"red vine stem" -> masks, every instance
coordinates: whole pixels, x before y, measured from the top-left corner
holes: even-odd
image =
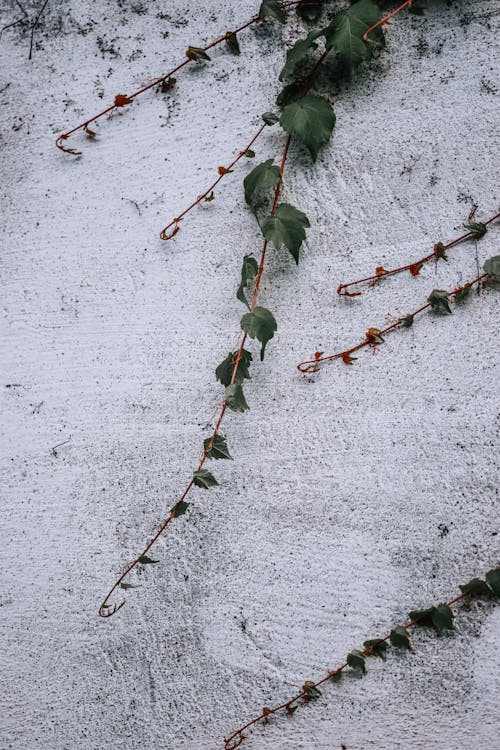
[[[378,267],[374,275],[343,284],[338,285],[337,292],[340,296],[345,296],[352,297],[361,295],[361,292],[348,292],[350,288],[364,283],[371,282],[370,287],[381,279],[390,276],[409,270],[413,276],[417,276],[423,264],[432,260],[438,261],[443,255],[444,251],[448,250],[460,243],[476,235],[472,230],[445,244],[439,242],[434,245],[433,252],[417,260],[405,265],[389,270],[387,270],[382,267]],[[500,213],[497,213],[482,224],[489,225],[500,217]]]
[[[117,95],[113,103],[97,114],[85,120],[70,130],[58,136],[55,145],[63,152],[77,156],[82,154],[82,152],[72,148],[67,148],[64,144],[70,136],[80,130],[92,137],[96,135],[93,131],[89,130],[89,125],[94,124],[103,117],[112,113],[119,108],[124,106],[130,103],[142,94],[167,80],[170,77],[193,61],[188,58],[167,73],[151,82],[140,89],[129,95]],[[236,29],[225,34],[219,37],[201,49],[207,51],[224,42],[227,38],[244,30],[254,24],[265,21],[258,14]],[[286,11],[299,4],[300,0],[291,0],[293,1],[281,3],[282,10]]]
[[[259,137],[267,125],[264,123],[259,129],[248,144],[234,159],[227,167],[219,167],[219,177],[194,201],[166,226],[161,230],[160,237],[163,240],[168,240],[173,238],[180,228],[179,223],[183,217],[198,205],[210,195],[214,189],[227,173],[229,173],[238,162],[245,156],[247,152]],[[170,233],[169,230],[172,226],[174,228]]]
[[[122,574],[116,581],[101,604],[99,610],[99,615],[106,618],[116,613],[123,605],[125,601],[112,605],[108,604],[110,598],[133,568],[137,566],[141,557],[145,556],[170,523],[175,517],[177,511],[194,485],[194,480],[192,477],[177,503],[163,522],[159,529],[140,554],[128,566]],[[202,468],[212,448],[227,409],[227,402],[223,401],[218,418],[209,443],[203,452],[197,468],[198,472]],[[265,263],[268,241],[264,239],[260,257],[259,268],[251,301],[250,310],[253,311],[257,303],[260,285]],[[280,179],[275,189],[271,215],[275,214],[283,182],[283,175],[291,138],[290,134],[286,140],[281,159],[280,170]],[[240,334],[240,344],[234,362],[231,380],[232,385],[235,380],[244,347],[247,338],[247,334]]]
[[[368,38],[369,34],[377,28],[384,24],[389,22],[391,18],[407,7],[411,6],[413,0],[406,0],[402,4],[393,11],[383,18],[376,23],[371,27],[364,33],[362,38],[365,43],[373,44],[374,42]]]
[[[319,371],[320,364],[336,359],[341,359],[346,364],[350,364],[354,361],[351,355],[362,348],[369,346],[375,351],[377,346],[384,341],[380,338],[387,333],[395,329],[405,325],[405,320],[411,319],[431,307],[431,303],[429,302],[413,312],[404,317],[399,318],[392,324],[381,330],[374,328],[369,328],[365,335],[365,339],[359,343],[348,349],[331,355],[323,356],[321,352],[316,352],[314,359],[302,362],[297,365],[297,369],[303,373],[313,373]],[[448,294],[453,297],[460,292],[484,281],[488,278],[488,274],[485,273],[462,286],[456,288]]]
[[[303,690],[284,703],[272,708],[264,707],[261,714],[256,717],[235,731],[231,736],[224,740],[224,750],[234,750],[242,744],[246,738],[243,732],[258,723],[268,723],[269,716],[284,710],[291,715],[295,710],[297,701],[302,699],[307,703],[311,699],[309,693],[305,690]],[[348,665],[347,661],[334,670],[329,670],[327,675],[315,682],[307,682],[308,689],[316,688],[332,679],[335,675],[339,675]],[[469,594],[464,593],[445,603],[447,607],[451,607],[466,598],[470,598]],[[406,629],[414,627],[422,617],[409,622],[403,626]],[[373,651],[373,646],[359,651],[364,655],[370,655]],[[376,640],[380,642],[387,642],[390,638],[390,634]]]

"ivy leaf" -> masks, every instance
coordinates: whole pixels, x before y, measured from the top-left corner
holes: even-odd
[[[263,0],[259,12],[259,17],[263,19],[269,18],[280,22],[285,24],[285,14],[280,5],[276,0]]]
[[[470,284],[468,284],[463,287],[455,291],[453,295],[455,302],[461,303],[467,299],[471,292],[472,288]]]
[[[285,245],[291,253],[297,264],[299,260],[299,251],[302,243],[306,236],[305,229],[310,226],[309,221],[304,213],[287,203],[283,203],[278,205],[274,215],[265,217],[261,224],[262,233],[266,239],[272,241],[276,248],[280,249],[281,245]]]
[[[211,448],[207,455],[207,458],[212,459],[227,459],[232,460],[232,456],[230,455],[225,437],[219,434],[217,434],[214,440]],[[207,451],[212,439],[211,437],[204,440],[204,451]]]
[[[449,294],[447,291],[443,290],[434,289],[431,293],[427,299],[431,306],[432,310],[441,313],[447,313],[451,314],[451,310],[449,306]]]
[[[166,93],[172,90],[176,83],[176,78],[175,78],[171,76],[163,80],[161,84],[161,91],[162,93]]]
[[[412,4],[408,8],[409,12],[415,15],[419,16],[423,16],[428,6],[428,0],[413,0]]]
[[[329,142],[335,122],[335,115],[329,102],[321,96],[308,94],[292,102],[285,107],[280,118],[280,123],[284,130],[291,135],[298,135],[302,140],[310,152],[313,160],[316,161],[320,147]]]
[[[321,691],[317,687],[313,681],[306,681],[302,687],[302,692],[304,692],[308,698],[315,699],[319,698],[321,695]]]
[[[120,583],[120,588],[126,590],[135,588],[139,588],[139,586],[133,584],[127,583]]]
[[[173,511],[173,518],[177,518],[185,514],[186,511],[189,506],[189,503],[185,502],[186,501],[180,500],[174,507],[171,512]]]
[[[250,158],[254,158],[255,156],[255,151],[254,151],[251,149],[247,149],[243,152],[245,157]]]
[[[226,387],[225,392],[225,400],[229,408],[234,411],[242,413],[249,409],[249,407],[245,399],[243,390],[241,385],[236,383]]]
[[[445,630],[449,630],[453,629],[453,613],[449,606],[445,604],[441,604],[434,608],[432,616],[432,623],[439,635]]]
[[[439,258],[448,261],[448,258],[446,254],[446,249],[445,245],[441,242],[437,242],[434,247],[434,251],[436,258]]]
[[[245,202],[254,209],[261,199],[263,191],[271,188],[275,188],[280,180],[280,170],[278,166],[273,163],[273,159],[270,159],[257,165],[244,179]]]
[[[463,594],[467,594],[473,597],[476,596],[483,596],[491,594],[491,591],[489,587],[486,582],[478,578],[473,578],[468,583],[459,586],[459,587]]]
[[[433,615],[435,607],[425,609],[421,610],[416,610],[409,613],[409,618],[415,625],[422,626],[433,627]]]
[[[240,49],[239,44],[236,33],[227,32],[226,37],[226,46],[229,51],[235,55],[240,55],[241,50]]]
[[[464,224],[464,228],[468,230],[472,235],[473,239],[480,239],[486,234],[487,230],[487,226],[481,222],[476,222],[478,223],[473,223],[465,225]]]
[[[230,386],[238,351],[229,353],[225,359],[219,365],[215,370],[216,378],[225,386]],[[234,383],[239,384],[243,383],[244,379],[250,379],[249,368],[252,359],[252,354],[243,348],[238,364],[238,368],[235,377]]]
[[[159,563],[159,560],[154,560],[149,557],[145,555],[138,558],[138,563],[145,565],[148,564],[154,564]]]
[[[260,358],[264,360],[265,349],[268,341],[272,339],[277,328],[277,323],[272,313],[264,307],[256,306],[253,311],[244,315],[241,319],[241,327],[244,332],[253,339],[256,338],[262,343]]]
[[[488,275],[492,277],[494,281],[500,282],[500,254],[487,259],[483,266],[483,269]]]
[[[296,12],[304,21],[313,22],[317,20],[321,14],[323,0],[300,0],[296,8]]]
[[[342,679],[343,673],[341,669],[337,669],[328,673],[330,678],[332,682],[336,683],[340,681]]]
[[[190,60],[200,62],[204,60],[209,62],[211,59],[204,49],[192,46],[189,46],[185,54]]]
[[[352,650],[347,656],[346,660],[348,665],[353,669],[359,671],[363,674],[366,674],[366,670],[365,657],[361,652],[357,650]]]
[[[286,56],[286,63],[279,75],[279,80],[282,81],[286,78],[294,75],[297,67],[307,56],[312,51],[318,48],[314,40],[315,40],[321,32],[315,31],[311,31],[306,38],[298,40],[292,47],[288,49]]]
[[[351,75],[355,68],[361,63],[371,59],[374,47],[384,47],[384,36],[380,26],[371,32],[369,37],[370,43],[363,41],[363,36],[381,17],[380,10],[373,0],[359,0],[349,8],[336,14],[329,26],[324,29],[322,33],[325,37],[327,48],[333,48],[337,53]]]
[[[409,635],[408,631],[402,626],[398,626],[391,631],[390,636],[390,641],[392,645],[398,648],[409,650],[411,650]]]
[[[408,328],[412,326],[414,321],[414,316],[411,314],[407,314],[400,319],[402,326]]]
[[[219,486],[217,481],[210,471],[202,469],[194,472],[193,475],[193,481],[196,486],[204,489],[208,489],[213,486]]]
[[[364,642],[364,649],[370,649],[372,654],[384,660],[386,659],[386,654],[388,647],[387,642],[383,640],[379,639],[372,639]]]
[[[291,102],[301,98],[303,93],[304,85],[301,81],[293,81],[286,85],[281,92],[277,95],[276,102],[277,106],[281,108],[285,106]]]
[[[493,569],[487,573],[485,577],[487,582],[495,594],[495,595],[500,596],[500,568],[496,568],[498,569]]]
[[[247,306],[250,310],[250,306],[245,296],[244,292],[249,282],[253,281],[257,275],[259,266],[257,260],[251,255],[245,255],[243,261],[241,272],[241,280],[236,295],[237,299]]]
[[[275,124],[279,121],[279,117],[275,114],[271,112],[267,112],[263,113],[262,118],[264,120],[265,124],[269,126],[273,126]]]

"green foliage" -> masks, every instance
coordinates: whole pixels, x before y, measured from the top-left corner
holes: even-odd
[[[314,682],[310,681],[306,681],[302,687],[303,692],[305,693],[308,698],[315,699],[319,698],[321,696],[321,692],[315,684]]]
[[[427,609],[413,611],[409,613],[410,619],[418,626],[433,627],[439,634],[447,629],[453,629],[453,613],[449,606],[445,604],[441,604]]]
[[[447,313],[451,314],[451,310],[449,304],[449,293],[444,290],[434,289],[431,293],[427,299],[430,304],[432,309],[436,312],[443,313]]]
[[[263,1],[260,7],[259,14],[260,18],[264,19],[268,18],[274,20],[276,20],[282,23],[285,23],[285,14],[277,0],[263,0]]]
[[[213,486],[217,486],[218,482],[210,471],[204,469],[200,469],[193,473],[193,481],[196,486],[204,489],[208,489]]]
[[[243,390],[241,385],[236,383],[226,387],[225,392],[225,400],[229,408],[234,411],[243,413],[245,411],[249,409],[249,407],[245,399]]]
[[[144,555],[138,558],[138,563],[139,563],[143,565],[152,564],[156,564],[160,561],[154,560],[147,556],[148,555]]]
[[[377,656],[383,660],[387,659],[386,658],[386,654],[388,647],[387,642],[383,640],[379,639],[373,639],[367,640],[363,643],[365,649],[370,649],[371,654]]]
[[[303,94],[304,86],[300,81],[292,81],[291,83],[287,84],[277,96],[276,101],[277,106],[281,108],[285,106],[291,102],[296,100],[300,98]]]
[[[346,660],[348,665],[353,669],[362,673],[362,674],[366,674],[366,668],[365,657],[359,650],[353,649],[347,656]]]
[[[220,460],[221,459],[227,459],[232,460],[232,456],[230,455],[225,437],[220,434],[216,435],[211,448],[207,454],[207,458]],[[210,437],[204,440],[204,451],[207,451],[213,438]]]
[[[500,254],[492,257],[485,261],[483,268],[484,272],[488,274],[495,282],[500,282]]]
[[[282,81],[285,79],[294,75],[299,65],[309,54],[313,50],[318,49],[315,40],[321,32],[315,31],[311,31],[306,38],[298,40],[287,52],[285,65],[279,75],[279,80]]]
[[[414,316],[411,314],[407,314],[400,319],[402,326],[408,328],[412,326],[414,321]]]
[[[428,6],[428,0],[413,0],[412,4],[408,7],[409,12],[415,15],[419,16],[423,16]]]
[[[500,596],[500,568],[496,568],[488,572],[485,577],[488,584],[496,596]]]
[[[241,319],[241,329],[251,338],[257,338],[262,345],[259,359],[264,360],[265,349],[268,341],[272,339],[277,328],[277,323],[272,313],[264,307],[256,306],[253,311],[244,315]]]
[[[398,648],[409,650],[411,650],[410,640],[408,631],[402,626],[398,626],[391,631],[390,636],[390,641],[392,645]]]
[[[238,352],[234,352],[230,352],[215,370],[216,378],[225,386],[230,386],[235,363]],[[249,368],[251,362],[253,358],[251,353],[243,348],[239,361],[234,381],[234,383],[241,384],[246,379],[250,379]]]
[[[478,578],[472,578],[468,583],[459,586],[462,593],[470,595],[471,597],[478,596],[486,596],[491,594],[491,591],[489,587],[486,582]]]
[[[487,231],[487,226],[483,223],[479,222],[476,222],[465,225],[464,224],[464,228],[468,230],[472,235],[473,239],[481,239],[485,235]]]
[[[273,126],[275,124],[279,121],[279,117],[275,114],[272,112],[267,112],[263,113],[262,118],[264,120],[265,124],[269,126]]]
[[[236,55],[240,55],[241,50],[240,49],[238,39],[236,33],[228,33],[226,36],[226,44],[227,48],[232,54]]]
[[[176,504],[172,510],[173,512],[173,518],[177,518],[185,514],[186,511],[190,504],[182,500]]]
[[[278,166],[273,163],[273,159],[270,159],[257,165],[244,179],[244,190],[246,203],[254,210],[262,200],[264,191],[276,187],[280,180],[280,170]]]
[[[454,300],[459,303],[464,301],[470,296],[472,289],[472,285],[468,284],[454,292]]]
[[[120,588],[126,590],[135,588],[139,588],[139,586],[133,584],[127,583],[120,583]]]
[[[236,295],[237,299],[247,306],[250,310],[250,306],[245,296],[245,290],[249,282],[253,281],[257,275],[259,266],[257,260],[251,255],[245,255],[243,260],[241,272],[241,280]]]
[[[371,0],[359,0],[349,8],[336,14],[329,26],[324,29],[322,33],[325,37],[327,48],[334,49],[344,64],[350,76],[358,65],[371,59],[375,47],[384,47],[384,36],[380,26],[369,34],[369,42],[363,41],[363,34],[381,18],[380,8]]]
[[[313,22],[317,20],[321,14],[324,0],[301,0],[298,4],[296,10],[297,15],[307,22]]]
[[[284,130],[291,135],[295,135],[300,137],[310,152],[313,160],[316,161],[320,147],[329,141],[335,122],[335,115],[330,104],[325,98],[310,94],[306,95],[293,101],[284,108],[280,119],[280,123]]]
[[[210,61],[211,59],[204,49],[192,46],[189,46],[187,52],[186,50],[186,55],[190,60],[199,62],[202,61]]]
[[[292,255],[298,265],[299,258],[299,251],[302,243],[306,236],[305,229],[310,226],[309,222],[305,214],[289,204],[283,203],[278,205],[274,215],[270,215],[264,218],[261,224],[261,228],[265,238],[273,243],[278,250],[284,244]]]

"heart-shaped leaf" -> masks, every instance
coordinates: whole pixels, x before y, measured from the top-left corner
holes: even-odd
[[[323,97],[311,94],[306,95],[286,105],[282,113],[280,123],[284,130],[291,135],[296,135],[300,137],[310,152],[313,160],[317,159],[319,149],[330,140],[331,135],[335,122],[335,115],[329,102]]]
[[[273,315],[268,309],[258,306],[251,312],[244,315],[241,319],[241,327],[244,332],[252,338],[256,338],[262,343],[260,358],[264,360],[265,349],[268,341],[272,339],[277,328],[277,324]]]
[[[298,265],[299,258],[299,251],[302,243],[306,236],[305,229],[310,226],[309,221],[304,213],[287,203],[283,203],[278,205],[274,215],[265,217],[261,224],[261,228],[265,238],[273,243],[278,250],[284,244],[292,255]]]

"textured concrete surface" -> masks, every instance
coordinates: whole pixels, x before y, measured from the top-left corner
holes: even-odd
[[[255,2],[226,0],[151,2],[48,2],[29,62],[29,32],[23,23],[4,31],[0,43],[0,89],[2,196],[2,420],[0,637],[0,748],[7,750],[95,750],[105,745],[127,750],[216,750],[229,732],[265,706],[285,700],[304,680],[342,662],[347,651],[405,619],[408,610],[454,596],[459,583],[500,563],[498,528],[498,288],[482,292],[449,317],[425,316],[410,331],[393,333],[375,357],[364,351],[353,368],[332,364],[310,383],[299,376],[294,365],[317,350],[331,351],[355,342],[368,328],[421,305],[433,287],[450,288],[475,276],[478,263],[498,252],[499,228],[450,252],[450,263],[426,267],[418,279],[400,275],[355,301],[337,299],[336,286],[382,265],[394,266],[456,236],[475,202],[478,220],[494,213],[498,205],[498,97],[495,76],[500,5],[495,1],[431,2],[427,18],[400,16],[391,27],[386,55],[333,97],[338,122],[332,140],[313,167],[298,146],[291,149],[283,196],[307,213],[312,224],[298,270],[284,253],[272,253],[263,286],[262,303],[274,311],[280,327],[246,389],[250,412],[228,416],[224,429],[235,460],[215,467],[221,486],[209,492],[194,491],[190,510],[154,549],[162,563],[147,571],[122,611],[108,622],[97,618],[98,602],[122,567],[151,535],[189,477],[222,394],[212,371],[236,340],[242,308],[234,297],[243,254],[260,250],[259,230],[243,202],[241,179],[254,164],[246,162],[224,180],[213,203],[192,213],[173,242],[161,244],[157,232],[212,180],[217,165],[226,164],[257,128],[261,112],[272,108],[284,48],[301,30],[300,22],[241,34],[241,58],[214,50],[212,63],[182,71],[172,95],[151,94],[100,128],[101,136],[76,160],[53,149],[54,136],[113,98],[170,69],[189,45],[201,45],[253,15]],[[341,750],[500,749],[499,611],[489,604],[460,614],[454,636],[417,635],[415,652],[370,665],[368,677],[329,687],[317,703],[252,734],[247,750]],[[279,155],[283,138],[276,126],[256,146],[258,160]],[[16,3],[3,1],[2,26],[23,16]],[[39,5],[24,6],[32,18]]]

